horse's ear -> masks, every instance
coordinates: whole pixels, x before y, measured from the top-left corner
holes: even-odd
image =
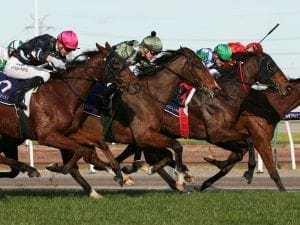
[[[111,49],[111,45],[107,42],[105,42],[105,48],[109,49],[110,51]]]
[[[96,43],[96,46],[99,51],[103,49],[103,45],[102,47],[99,43]]]

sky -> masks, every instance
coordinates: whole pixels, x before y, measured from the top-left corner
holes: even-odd
[[[177,49],[181,46],[195,50],[205,47],[214,48],[217,44],[238,41],[246,44],[253,41],[260,41],[278,22],[280,26],[262,42],[265,52],[269,54],[288,77],[293,78],[300,78],[300,1],[294,0],[228,0],[224,1],[218,0],[213,1],[195,0],[153,0],[149,1],[137,0],[38,0],[38,16],[40,23],[40,34],[46,33],[56,36],[60,31],[72,29],[78,34],[80,51],[95,48],[95,43],[104,44],[106,41],[113,45],[122,41],[135,39],[140,41],[154,29],[162,41],[165,49]],[[34,36],[34,12],[35,0],[11,0],[1,4],[1,20],[0,45],[6,46],[11,40],[16,39],[28,40]]]

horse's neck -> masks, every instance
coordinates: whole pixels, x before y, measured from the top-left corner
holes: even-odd
[[[285,96],[281,96],[275,91],[270,92],[266,93],[266,95],[270,103],[274,108],[277,112],[281,118],[285,116],[290,111],[300,105],[300,82],[296,82],[298,83],[292,83],[292,85],[293,89],[291,93]]]
[[[144,85],[146,85],[150,95],[155,96],[159,99],[160,102],[162,102],[166,103],[171,100],[177,87],[178,87],[180,79],[177,74],[181,74],[184,63],[183,61],[178,63],[176,63],[176,59],[174,62],[166,66],[170,69],[165,68],[152,75],[147,76],[141,80],[146,84]]]
[[[78,99],[78,95],[79,96],[84,99],[88,95],[91,90],[93,83],[91,79],[91,78],[88,77],[83,75],[84,76],[80,76],[83,74],[82,72],[76,73],[73,72],[66,75],[66,77],[64,80],[64,81],[66,84],[67,89],[70,90],[70,94],[74,96],[75,100]]]

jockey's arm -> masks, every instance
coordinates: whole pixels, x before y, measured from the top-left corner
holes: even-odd
[[[65,62],[62,60],[56,58],[50,55],[49,55],[46,60],[55,68],[61,69],[65,70],[66,69]]]

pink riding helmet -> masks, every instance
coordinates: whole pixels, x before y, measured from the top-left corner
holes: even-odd
[[[78,45],[78,39],[76,33],[70,30],[71,31],[64,31],[60,33],[57,37],[57,40],[61,43],[67,48],[73,50],[77,49]]]

